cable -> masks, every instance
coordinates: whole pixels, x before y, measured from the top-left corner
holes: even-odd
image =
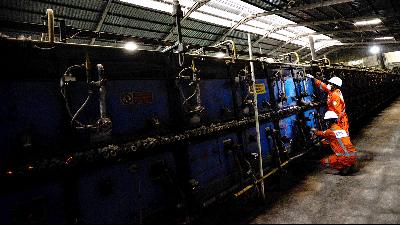
[[[88,95],[85,101],[82,105],[77,111],[73,117],[72,117],[71,121],[71,125],[73,125],[73,122],[76,121],[77,116],[79,115],[86,106],[91,98],[91,97],[93,93],[93,91],[89,90]],[[90,126],[84,125],[84,127],[88,127]],[[80,124],[82,124],[79,121],[77,122]]]

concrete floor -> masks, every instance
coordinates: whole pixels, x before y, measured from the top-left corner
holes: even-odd
[[[264,211],[249,223],[374,223],[400,223],[400,107],[400,98],[369,123],[352,141],[358,148],[373,154],[372,160],[367,162],[361,170],[351,176],[344,176],[336,175],[327,170],[318,171],[308,175],[301,184],[296,186],[288,195],[282,197],[270,208]]]

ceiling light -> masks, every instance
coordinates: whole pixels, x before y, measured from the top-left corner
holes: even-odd
[[[356,26],[360,26],[375,25],[382,23],[382,20],[378,18],[375,19],[362,21],[359,21],[353,24]]]
[[[138,49],[138,45],[136,43],[132,42],[128,42],[124,45],[124,49],[126,49],[128,51],[134,51]]]
[[[369,50],[371,54],[377,54],[381,52],[381,48],[378,46],[371,46]]]
[[[393,37],[378,37],[380,38],[375,38],[375,40],[392,40],[396,38]]]

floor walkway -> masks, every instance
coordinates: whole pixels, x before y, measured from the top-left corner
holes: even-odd
[[[283,197],[270,209],[264,212],[250,223],[393,223],[400,224],[400,218],[400,105],[400,98],[389,107],[381,113],[352,140],[353,144],[366,151],[373,153],[373,159],[366,164],[360,171],[352,176],[343,176],[331,174],[323,171],[307,176],[303,183],[294,188],[289,195]]]

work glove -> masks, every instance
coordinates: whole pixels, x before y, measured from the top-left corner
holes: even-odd
[[[307,77],[311,79],[315,79],[313,78],[315,77],[309,74],[306,74],[306,78]]]
[[[316,128],[312,128],[311,131],[311,132],[315,134],[317,131],[317,129]]]

